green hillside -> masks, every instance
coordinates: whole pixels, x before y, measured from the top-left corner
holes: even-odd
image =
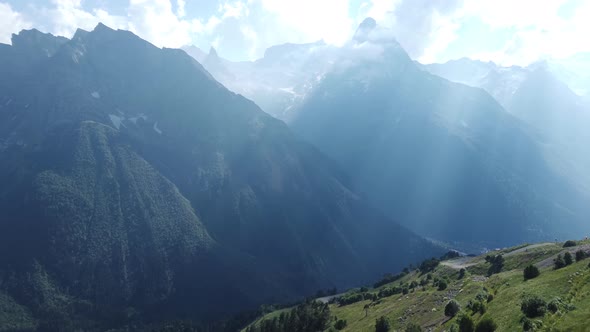
[[[399,275],[400,279],[386,283],[387,278],[371,287],[351,290],[334,298],[320,298],[320,302],[329,300],[329,316],[322,327],[327,331],[336,330],[337,324],[344,331],[376,331],[376,321],[382,317],[388,321],[391,331],[417,331],[408,329],[411,325],[420,326],[423,331],[459,331],[459,322],[463,316],[469,316],[475,325],[489,317],[496,325],[496,331],[587,331],[590,324],[590,259],[586,259],[590,250],[590,240],[577,241],[574,246],[564,248],[564,243],[543,243],[521,246],[495,251],[476,257],[459,257],[448,259],[428,261]],[[277,329],[272,326],[280,326],[283,320],[296,324],[306,319],[300,315],[295,319],[284,309],[280,312],[272,312],[256,321],[243,331],[301,331],[301,326],[294,328],[286,323]],[[525,298],[538,298],[542,300],[539,306],[546,314],[526,319],[521,307]],[[567,252],[572,255],[573,263],[555,270],[554,258]],[[445,316],[445,307],[452,299],[460,305],[460,311],[453,317]],[[530,265],[536,266],[541,273],[536,277],[525,281],[523,270]],[[583,252],[584,258],[575,256],[578,251]],[[309,302],[298,307],[312,307]],[[495,266],[500,272],[493,274]],[[503,259],[493,259],[501,255]],[[396,279],[394,275],[389,280]]]

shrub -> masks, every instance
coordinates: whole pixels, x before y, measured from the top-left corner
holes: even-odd
[[[444,312],[445,316],[450,317],[454,317],[460,310],[460,306],[458,302],[454,300],[450,300],[445,307]]]
[[[347,321],[345,320],[339,319],[341,320],[337,320],[334,326],[337,330],[341,330],[345,328],[347,325]]]
[[[494,297],[494,295],[492,294],[488,294],[487,299],[488,304],[489,302],[493,301]]]
[[[547,304],[547,308],[550,312],[555,313],[559,310],[563,303],[562,304],[561,298],[557,297],[556,297]]]
[[[477,313],[478,312],[482,314],[484,314],[485,313],[487,309],[485,305],[482,301],[477,300],[473,301],[473,300],[469,302],[468,307],[468,308],[472,310],[473,314]]]
[[[535,278],[540,275],[540,271],[539,270],[536,266],[532,265],[528,265],[524,270],[524,279],[527,280]]]
[[[483,319],[479,321],[475,329],[475,332],[493,332],[497,329],[497,325],[493,320],[491,317],[484,317]]]
[[[459,272],[458,279],[463,279],[465,275],[466,271],[466,269],[465,268],[461,268]]]
[[[417,287],[418,286],[418,282],[414,280],[414,282],[413,280],[410,284],[410,288],[412,288],[412,289]]]
[[[438,290],[441,291],[446,289],[447,288],[447,284],[446,281],[442,280],[441,279],[438,283]]]
[[[544,300],[537,296],[533,295],[528,295],[523,298],[521,305],[521,310],[527,317],[532,318],[537,317],[541,317],[545,315],[547,308],[547,304]]]
[[[497,274],[495,273],[500,273],[504,265],[504,259],[502,255],[490,256],[489,255],[485,257],[486,261],[487,262],[491,264],[488,270],[488,275]]]
[[[573,247],[577,245],[577,243],[575,241],[571,240],[567,240],[563,245],[564,248],[569,247]]]
[[[422,273],[426,273],[432,271],[438,266],[440,262],[439,260],[435,258],[433,258],[425,260],[420,264],[419,269],[421,272]]]
[[[405,332],[422,332],[422,329],[420,325],[411,322],[411,323],[408,324],[405,329]]]
[[[566,266],[564,259],[561,254],[557,254],[559,255],[554,259],[554,269],[557,269],[555,270],[562,268]]]
[[[569,265],[571,265],[573,262],[573,258],[570,252],[566,252],[564,255],[564,261],[566,266]]]
[[[588,257],[587,256],[586,252],[582,250],[579,250],[575,252],[576,257],[576,261],[579,262],[584,259]]]
[[[459,328],[459,332],[474,332],[474,324],[473,320],[470,316],[466,315],[462,315],[459,319],[458,322]]]
[[[390,331],[391,327],[389,320],[386,317],[382,316],[376,320],[375,328],[375,332],[386,332]]]
[[[403,295],[405,295],[409,294],[409,289],[406,285],[402,290]]]

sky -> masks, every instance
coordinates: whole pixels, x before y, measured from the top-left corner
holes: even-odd
[[[177,48],[187,45],[195,45],[206,51],[213,46],[221,56],[233,60],[252,60],[262,57],[266,48],[283,43],[302,43],[323,40],[327,43],[339,46],[350,40],[357,26],[365,17],[373,17],[380,25],[391,29],[399,42],[413,58],[425,63],[442,62],[463,57],[494,62],[503,65],[526,65],[545,58],[566,58],[581,52],[590,52],[590,1],[586,0],[322,0],[0,0],[0,43],[10,43],[11,34],[24,29],[34,28],[57,35],[71,37],[77,28],[92,30],[99,21],[113,28],[129,30],[159,47]]]

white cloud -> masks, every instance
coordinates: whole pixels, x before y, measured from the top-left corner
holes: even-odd
[[[16,33],[23,29],[26,29],[32,27],[32,24],[26,20],[20,13],[13,11],[10,5],[6,3],[0,2],[0,43],[10,43],[12,33]]]
[[[331,45],[342,45],[349,40],[358,24],[367,16],[375,18],[380,25],[391,28],[396,38],[412,57],[425,62],[446,61],[450,57],[465,56],[507,64],[526,64],[544,57],[567,57],[578,52],[590,52],[590,43],[584,43],[590,33],[590,1],[554,0],[448,0],[442,1],[420,0],[364,0],[355,8],[351,8],[351,0],[206,0],[214,3],[209,13],[189,13],[186,0],[128,0],[128,4],[119,15],[113,15],[107,7],[95,8],[83,7],[89,3],[82,0],[52,0],[45,5],[28,4],[27,10],[19,13],[5,2],[0,2],[0,42],[9,42],[11,33],[16,33],[24,28],[36,27],[46,32],[71,37],[77,28],[90,30],[100,21],[113,28],[127,29],[158,46],[179,47],[188,44],[197,44],[202,47],[215,46],[222,55],[236,60],[261,58],[265,49],[273,45],[289,42],[296,43],[310,42],[322,39]],[[475,45],[460,34],[474,22],[489,28],[491,41],[484,47]],[[560,9],[566,4],[570,6],[570,15],[567,19],[559,16]]]
[[[186,12],[185,8],[186,2],[185,0],[177,0],[177,10],[176,15],[180,18],[182,18],[186,16]]]
[[[328,43],[339,45],[344,44],[351,36],[354,25],[354,21],[349,15],[349,5],[348,1],[336,0],[300,0],[296,1],[286,0],[260,0],[264,11],[274,16],[278,25],[276,26],[280,31],[290,33],[288,35],[299,34],[298,40],[292,41],[314,41],[322,39]]]

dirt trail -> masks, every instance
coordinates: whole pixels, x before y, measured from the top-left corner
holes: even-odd
[[[446,266],[456,269],[466,268],[475,265],[477,257],[473,257],[465,256],[467,257],[462,257],[455,259],[443,261],[439,264]],[[549,243],[542,243],[530,245],[512,251],[507,253],[503,254],[504,257],[508,257],[520,253],[536,248],[556,244],[548,242]],[[491,255],[495,252],[490,252]]]
[[[546,242],[548,243],[542,243],[530,245],[526,246],[527,247],[520,248],[510,252],[503,255],[504,257],[508,257],[513,255],[527,251],[531,249],[532,249],[544,246],[553,245],[556,243]]]
[[[443,261],[439,264],[446,266],[456,269],[467,268],[467,267],[475,265],[476,263],[472,262],[478,257],[474,257],[464,256],[466,257],[462,257],[455,259]]]

